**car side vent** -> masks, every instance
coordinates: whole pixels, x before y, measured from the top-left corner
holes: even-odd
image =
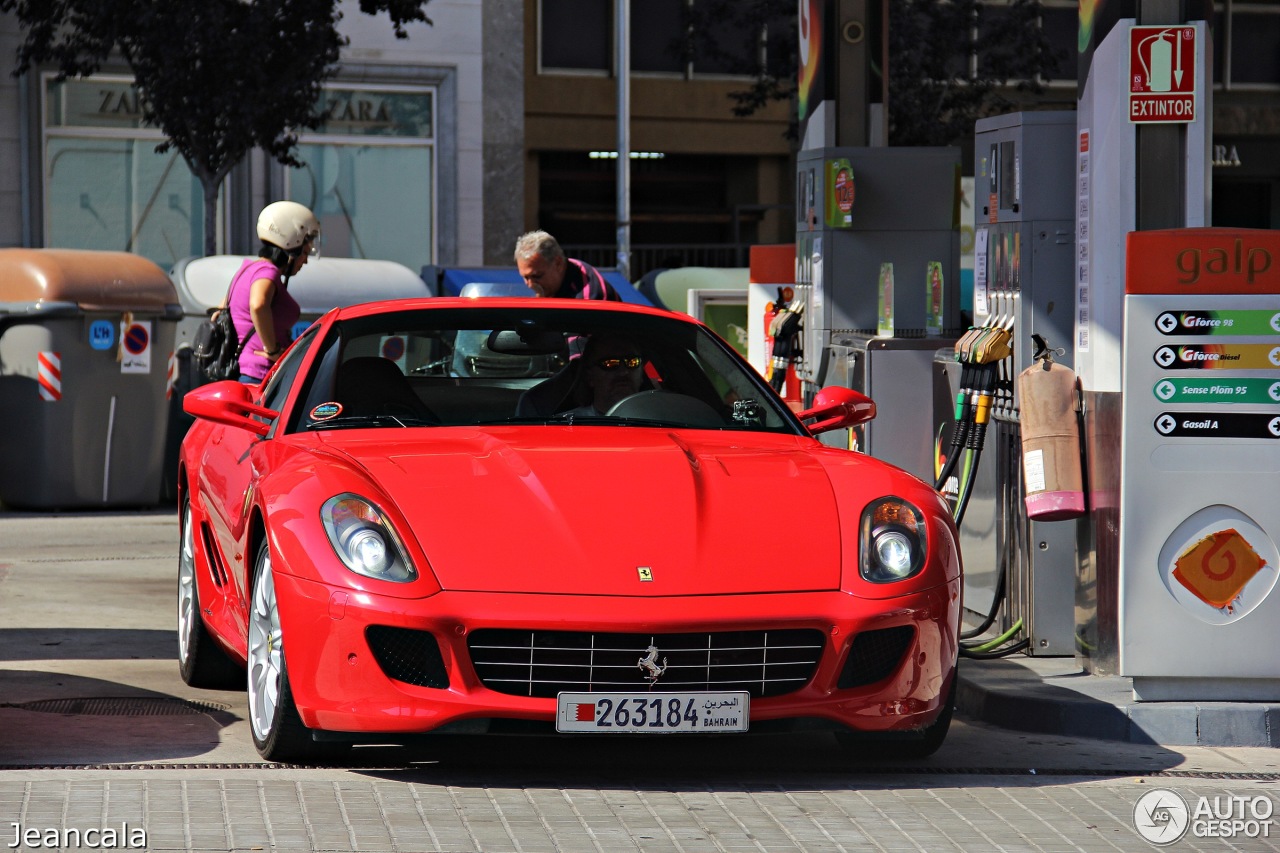
[[[217,547],[207,521],[200,524],[200,532],[205,551],[209,558],[208,564],[213,582],[219,588],[225,587],[229,579],[220,551]]]
[[[888,628],[861,632],[855,637],[837,685],[839,689],[859,687],[875,683],[888,677],[896,670],[914,638],[915,630],[911,625]]]
[[[417,686],[435,688],[448,688],[449,681],[437,640],[431,632],[388,626],[371,625],[366,630],[366,639],[379,666],[389,678]]]

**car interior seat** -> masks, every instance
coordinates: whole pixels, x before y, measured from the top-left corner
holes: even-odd
[[[346,361],[339,367],[335,383],[335,396],[344,409],[344,414],[360,416],[376,416],[381,415],[408,416],[417,420],[439,424],[440,420],[422,401],[413,390],[408,379],[392,361],[379,356],[361,356]]]
[[[548,417],[562,411],[574,408],[582,404],[577,397],[581,367],[581,359],[574,359],[553,375],[523,392],[517,402],[516,417]]]

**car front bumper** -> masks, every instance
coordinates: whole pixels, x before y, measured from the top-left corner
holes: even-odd
[[[956,663],[960,592],[959,580],[909,595],[872,601],[837,592],[817,592],[666,598],[542,595],[445,591],[424,599],[406,600],[343,589],[278,573],[276,579],[291,690],[303,722],[310,728],[333,732],[403,734],[466,729],[465,722],[501,720],[554,723],[556,698],[513,695],[486,688],[472,665],[467,640],[470,632],[484,628],[548,631],[679,633],[807,628],[820,631],[826,640],[813,675],[799,690],[751,700],[750,724],[792,720],[866,732],[905,731],[925,727],[938,716]],[[438,648],[448,686],[420,686],[390,677],[376,659],[366,632],[371,625],[430,632]],[[910,625],[914,631],[891,674],[872,683],[843,689],[839,687],[853,641],[860,633]]]

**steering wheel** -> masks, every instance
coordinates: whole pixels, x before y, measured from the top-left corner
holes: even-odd
[[[689,395],[654,389],[641,391],[624,398],[614,405],[607,414],[616,417],[678,422],[697,427],[724,427],[724,420],[714,408],[705,402]]]

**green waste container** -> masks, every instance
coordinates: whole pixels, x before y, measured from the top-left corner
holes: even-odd
[[[172,282],[162,269],[143,257],[126,252],[0,248],[0,411],[7,413],[0,421],[0,503],[12,509],[56,510],[156,506],[160,501],[164,442],[174,370],[173,354],[176,325],[182,314]]]

